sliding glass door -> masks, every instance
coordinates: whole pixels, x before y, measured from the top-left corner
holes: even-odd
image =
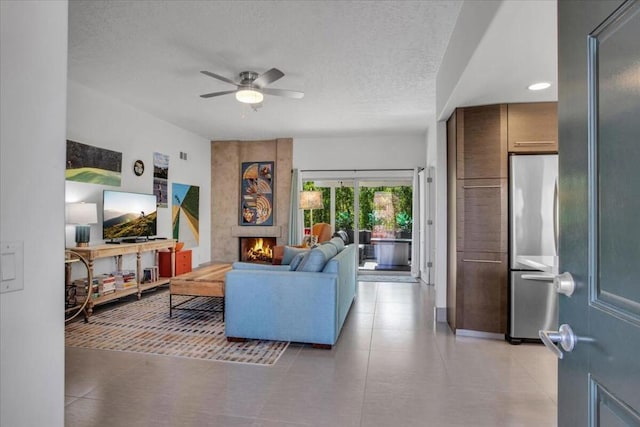
[[[325,222],[331,224],[332,231],[343,230],[348,234],[349,241],[358,245],[358,260],[360,272],[364,274],[371,273],[377,274],[407,272],[411,272],[413,245],[413,211],[414,195],[413,182],[409,173],[399,174],[405,176],[385,176],[384,171],[379,171],[375,177],[350,178],[331,177],[327,171],[319,176],[303,173],[302,177],[304,190],[322,190],[324,209],[313,211],[314,223]],[[308,212],[305,212],[305,224],[309,225]]]

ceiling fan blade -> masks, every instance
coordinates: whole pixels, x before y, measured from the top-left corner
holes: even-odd
[[[237,85],[237,83],[223,76],[207,71],[201,71],[202,74],[209,76],[224,82],[229,83],[233,85]]]
[[[265,86],[278,80],[284,76],[283,72],[275,68],[272,68],[258,77],[254,80],[253,84],[261,88]]]
[[[282,96],[290,98],[301,99],[304,97],[304,92],[290,90],[270,88],[263,88],[265,89],[261,89],[263,93],[271,95]]]
[[[209,98],[224,95],[234,93],[238,91],[236,90],[231,90],[227,91],[216,92],[200,95],[201,98]]]

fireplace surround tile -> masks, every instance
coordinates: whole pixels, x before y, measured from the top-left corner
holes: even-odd
[[[239,237],[276,237],[279,246],[287,243],[288,237],[288,221],[289,215],[293,143],[292,138],[279,138],[279,139],[259,141],[211,141],[211,210],[212,214],[211,235],[211,253],[213,262],[233,262],[239,259]],[[274,226],[238,226],[238,220],[240,177],[241,162],[275,161],[276,176],[274,221]]]

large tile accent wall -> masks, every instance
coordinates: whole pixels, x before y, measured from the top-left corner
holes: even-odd
[[[279,245],[287,243],[288,231],[293,145],[291,137],[273,140],[259,141],[212,141],[211,150],[212,179],[211,186],[211,254],[213,262],[233,262],[238,260],[239,245],[238,236],[276,237]],[[274,227],[250,226],[239,226],[240,167],[243,162],[258,162],[261,161],[275,161],[275,178],[276,184],[274,198],[275,202]]]

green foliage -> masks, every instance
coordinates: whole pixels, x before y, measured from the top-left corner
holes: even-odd
[[[412,219],[410,215],[405,212],[401,212],[396,215],[396,223],[400,229],[400,230],[405,231],[409,230],[411,227],[412,223]]]
[[[411,229],[412,221],[412,202],[413,192],[411,186],[384,186],[380,187],[360,187],[359,198],[359,228],[363,230],[373,230],[374,226],[382,226],[388,230],[400,230],[407,231]],[[335,187],[335,229],[354,230],[354,187]],[[330,188],[324,187],[316,187],[313,181],[308,181],[303,184],[303,190],[322,190],[324,208],[313,211],[313,223],[323,222],[330,223],[331,214],[330,209]],[[384,221],[376,212],[374,197],[376,192],[388,192],[392,194],[392,199],[394,216]],[[305,224],[309,225],[309,211],[304,212]]]
[[[374,209],[373,200],[375,191],[374,191],[369,187],[361,187],[360,190],[359,204],[360,208],[359,219],[360,228],[364,230],[372,230],[376,220]]]
[[[353,222],[351,214],[348,212],[339,212],[336,214],[335,223],[336,229],[343,229],[341,230],[353,229]]]
[[[353,229],[354,225],[353,218],[354,220],[354,192],[352,187],[337,187],[335,190],[336,206],[335,204],[336,216],[336,228],[339,229],[348,230]]]

